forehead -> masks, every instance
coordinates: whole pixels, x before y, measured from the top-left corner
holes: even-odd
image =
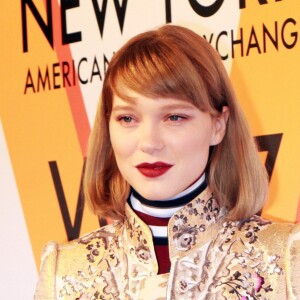
[[[157,106],[158,109],[165,108],[170,108],[195,109],[196,107],[191,103],[185,100],[172,97],[161,97],[159,96],[155,97],[151,97],[145,96],[127,88],[122,91],[122,95],[113,94],[113,110],[131,107],[147,106],[148,105]]]

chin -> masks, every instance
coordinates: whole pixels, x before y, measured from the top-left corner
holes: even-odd
[[[165,201],[163,200],[169,199],[175,196],[177,194],[163,194],[159,192],[157,193],[142,192],[144,191],[139,192],[137,189],[137,192],[145,198],[145,199],[150,200]]]

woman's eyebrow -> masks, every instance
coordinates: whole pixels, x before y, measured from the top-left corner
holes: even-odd
[[[126,111],[130,110],[134,110],[134,107],[132,107],[136,105],[123,105],[117,104],[119,105],[116,105],[112,107],[112,111],[116,112],[121,111],[127,110]]]
[[[194,110],[198,108],[193,105],[194,104],[185,101],[175,100],[171,101],[171,103],[167,103],[171,100],[169,100],[161,98],[157,100],[157,107],[158,109],[163,111],[168,110],[176,110],[180,109],[189,110]],[[140,100],[138,97],[134,97],[130,96],[131,97],[122,97],[122,102],[123,100],[124,104],[119,104],[113,105],[112,109],[114,112],[127,110],[133,110],[138,107],[139,101]],[[143,98],[142,101],[144,101]]]
[[[170,104],[167,104],[162,106],[162,109],[171,110],[176,109],[193,110],[198,109],[195,106],[189,103],[174,103]]]

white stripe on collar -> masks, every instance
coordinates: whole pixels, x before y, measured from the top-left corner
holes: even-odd
[[[153,236],[155,237],[159,237],[164,238],[168,236],[168,227],[166,226],[160,226],[148,225],[150,228]]]
[[[182,206],[167,208],[162,209],[158,207],[151,207],[144,205],[136,198],[131,194],[130,199],[131,204],[133,208],[137,211],[144,213],[148,215],[160,218],[169,218],[175,214]],[[169,199],[163,200],[161,201],[175,200],[181,197],[183,197],[192,192],[202,184],[205,180],[205,174],[203,174],[197,181],[185,190],[180,193],[176,196]]]

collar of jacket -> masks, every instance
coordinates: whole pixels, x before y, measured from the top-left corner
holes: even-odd
[[[220,205],[209,188],[208,186],[205,190],[179,210],[171,217],[168,226],[169,250],[171,260],[185,255],[196,247],[201,247],[211,240],[214,235],[220,230],[227,214],[227,210],[220,207]],[[130,206],[126,203],[125,220],[124,227],[128,230],[127,234],[127,241],[137,249],[137,252],[145,258],[155,256],[154,251],[152,234],[149,228],[132,210]]]

